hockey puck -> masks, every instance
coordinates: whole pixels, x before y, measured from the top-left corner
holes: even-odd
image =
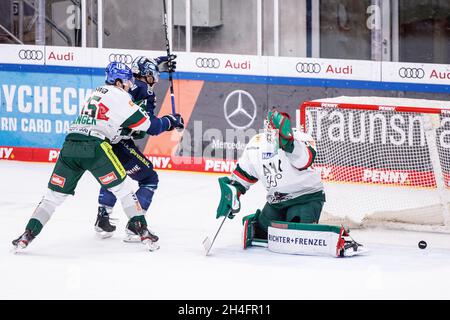
[[[421,249],[425,249],[427,247],[427,243],[425,241],[421,240],[420,242],[419,240],[418,247]]]

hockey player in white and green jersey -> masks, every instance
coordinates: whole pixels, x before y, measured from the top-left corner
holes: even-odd
[[[318,225],[323,205],[326,199],[320,173],[312,168],[316,155],[315,142],[311,136],[301,131],[293,132],[289,115],[274,109],[268,113],[265,131],[256,135],[249,141],[237,163],[236,168],[229,177],[218,178],[221,191],[221,200],[217,209],[217,217],[226,216],[233,218],[235,214],[240,211],[240,196],[246,192],[256,182],[261,181],[267,190],[266,203],[262,210],[257,210],[255,214],[248,215],[243,218],[244,229],[243,236],[244,248],[254,245],[260,244],[264,245],[271,241],[270,227],[277,227],[300,230],[301,238],[310,231],[321,232],[320,236],[332,234],[332,239],[336,235],[336,241],[341,243],[342,250],[346,242],[341,238],[348,233],[341,227]],[[285,252],[294,253],[308,253],[309,247],[295,248],[282,248]],[[331,250],[332,254],[340,254],[340,250],[336,251],[336,242],[322,251],[327,253]],[[316,244],[323,245],[334,241],[315,239]],[[288,241],[284,235],[284,241]]]
[[[86,101],[77,118],[70,127],[52,174],[48,183],[47,191],[30,218],[24,233],[12,242],[16,249],[24,249],[41,231],[44,225],[49,221],[57,206],[61,205],[68,195],[73,195],[78,182],[86,170],[90,171],[101,186],[111,191],[121,202],[126,215],[129,219],[129,223],[140,236],[141,241],[148,246],[149,250],[154,250],[159,248],[156,237],[148,230],[144,214],[131,186],[125,183],[126,171],[112,150],[111,143],[117,142],[123,128],[146,132],[150,127],[150,121],[148,115],[132,102],[128,89],[132,84],[133,76],[130,68],[123,63],[113,62],[107,66],[106,71],[105,85],[97,88]]]

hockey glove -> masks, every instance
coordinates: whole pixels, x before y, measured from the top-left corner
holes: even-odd
[[[275,109],[274,109],[268,113],[268,119],[269,123],[273,128],[278,130],[279,136],[279,144],[282,149],[287,152],[292,153],[294,146],[293,142],[294,140],[290,117],[287,113],[281,112]]]
[[[127,128],[122,128],[121,133],[120,131],[120,136],[129,137],[130,137],[137,140],[137,139],[141,139],[144,138],[147,133],[145,132],[147,131],[135,131],[131,129]]]
[[[180,114],[168,114],[170,115],[166,115],[161,118],[162,119],[166,118],[169,122],[169,128],[166,130],[168,131],[172,131],[174,128],[179,129],[184,129],[184,120],[181,116]]]
[[[157,64],[159,72],[175,72],[176,66],[176,62],[175,60],[177,56],[174,54],[169,55],[171,56],[161,56],[156,58],[155,60]]]
[[[245,191],[245,188],[237,182],[231,180],[227,177],[222,177],[218,179],[218,181],[220,186],[221,196],[220,202],[216,214],[216,218],[219,218],[221,216],[228,216],[228,218],[233,219],[236,213],[240,212],[240,195],[244,192],[241,192],[242,187]]]
[[[146,136],[147,132],[145,131],[134,131],[131,136],[134,140],[137,140],[142,139]]]

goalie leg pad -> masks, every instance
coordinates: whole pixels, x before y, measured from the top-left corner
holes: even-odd
[[[242,221],[244,226],[242,240],[243,238],[243,250],[251,246],[260,246],[267,247],[267,234],[262,230],[260,228],[258,224],[258,218],[262,211],[258,210],[255,214],[248,215],[244,217]]]
[[[368,251],[363,249],[361,244],[357,243],[349,237],[348,231],[344,228],[339,226],[316,224],[292,223],[279,221],[272,224],[268,229],[268,249],[275,252],[282,253],[308,255],[325,255],[337,257],[344,257],[356,255]]]

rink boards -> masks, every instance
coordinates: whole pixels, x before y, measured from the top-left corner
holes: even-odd
[[[177,71],[174,75],[176,110],[182,114],[187,125],[183,133],[171,132],[137,141],[146,154],[159,169],[210,172],[228,172],[232,170],[248,139],[260,130],[267,112],[273,105],[295,116],[299,105],[306,100],[343,95],[407,96],[416,98],[448,100],[450,84],[450,65],[444,65],[305,58],[232,55],[209,53],[182,53],[177,53]],[[54,162],[70,125],[87,96],[104,81],[104,66],[111,61],[121,61],[129,64],[136,57],[143,54],[152,57],[164,55],[164,51],[152,51],[64,47],[7,45],[0,45],[0,159],[41,162]],[[155,89],[158,100],[157,112],[158,116],[171,113],[167,76],[163,73],[161,82]],[[237,110],[238,115],[232,115]]]

